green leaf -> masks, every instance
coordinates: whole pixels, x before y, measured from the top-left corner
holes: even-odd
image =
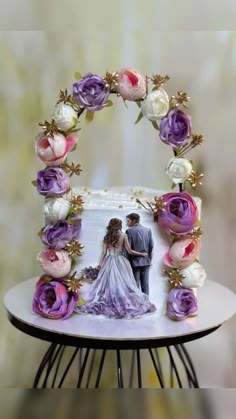
[[[81,296],[76,304],[76,306],[80,306],[85,304],[86,302]]]
[[[87,109],[85,118],[87,122],[92,122],[92,121],[94,117],[94,112],[92,112],[88,110]]]
[[[38,181],[34,180],[33,179],[32,184],[35,188],[37,186],[37,182]]]
[[[72,129],[67,132],[70,133],[76,133],[80,131],[82,129],[80,128],[72,128]]]
[[[76,80],[80,80],[82,78],[82,74],[79,72],[75,72],[75,74],[74,75]]]
[[[49,276],[44,276],[44,282],[47,283],[48,283],[53,280],[53,278]]]
[[[175,185],[177,184],[173,183],[172,182],[171,189],[173,189],[177,186]]]
[[[156,121],[151,121],[152,124],[155,129],[159,131],[159,127]]]
[[[41,239],[43,232],[42,230],[44,229],[41,229],[37,234]]]
[[[136,103],[140,109],[141,106],[141,101],[139,100],[137,100]]]
[[[77,143],[75,143],[75,145],[73,147],[70,151],[71,152],[75,151],[77,147]]]
[[[109,107],[113,106],[113,102],[110,100],[108,100],[105,106],[105,107]]]
[[[136,125],[143,117],[143,116],[142,112],[140,112],[135,122]]]
[[[128,110],[128,107],[126,103],[126,100],[124,98],[123,101],[125,105],[125,106]]]

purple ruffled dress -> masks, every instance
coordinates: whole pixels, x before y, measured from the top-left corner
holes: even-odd
[[[117,247],[111,247],[108,251],[100,270],[97,278],[94,283],[90,286],[88,297],[85,304],[75,309],[76,313],[88,313],[98,315],[102,314],[110,318],[133,318],[155,311],[156,307],[150,301],[147,295],[143,293],[137,286],[132,270],[131,266],[127,258],[122,255],[125,234],[121,233],[121,238]]]

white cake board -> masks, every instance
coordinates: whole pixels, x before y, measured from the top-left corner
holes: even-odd
[[[8,291],[4,299],[5,306],[10,316],[25,324],[41,331],[81,338],[115,341],[129,341],[156,340],[166,338],[176,338],[187,335],[191,338],[191,335],[213,329],[221,325],[232,317],[236,311],[236,296],[233,292],[221,285],[213,281],[207,280],[202,288],[199,289],[198,296],[199,314],[195,317],[189,318],[183,321],[174,321],[157,312],[151,314],[147,314],[137,319],[128,320],[124,319],[110,319],[103,316],[73,314],[69,319],[63,320],[52,320],[44,318],[32,313],[32,300],[37,278],[33,278],[23,282]]]

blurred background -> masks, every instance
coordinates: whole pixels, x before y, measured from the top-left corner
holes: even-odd
[[[96,16],[91,17],[88,32],[83,24],[74,31],[57,31],[28,30],[0,32],[0,65],[1,69],[0,102],[0,170],[1,182],[0,227],[1,234],[0,251],[1,285],[1,300],[8,289],[27,278],[41,274],[35,257],[42,247],[37,233],[42,226],[42,197],[38,196],[31,182],[42,165],[34,153],[34,139],[38,129],[38,123],[50,117],[60,89],[71,89],[75,71],[96,73],[103,76],[107,69],[115,71],[128,66],[136,68],[144,74],[158,73],[171,76],[165,87],[170,96],[181,90],[187,92],[192,100],[189,109],[193,122],[193,131],[203,135],[206,141],[189,155],[196,169],[204,173],[204,185],[194,193],[203,199],[202,220],[204,232],[201,261],[207,271],[209,279],[219,282],[236,292],[234,264],[236,245],[235,130],[235,105],[234,88],[236,81],[236,32],[224,31],[158,31],[146,29],[142,31],[130,31],[130,20],[136,23],[142,19],[142,7],[133,10],[129,1],[126,12],[122,15],[121,1],[120,12],[122,31],[100,32],[96,31]],[[73,156],[73,162],[81,164],[83,171],[80,177],[72,180],[74,185],[101,187],[113,185],[138,185],[167,189],[171,186],[164,172],[166,162],[172,156],[171,149],[163,144],[150,123],[144,119],[137,125],[133,124],[139,112],[135,104],[129,103],[127,110],[122,101],[114,97],[114,106],[96,114],[93,124],[86,124],[82,119],[79,135],[79,145]],[[236,381],[236,318],[211,335],[187,345],[194,360],[201,387],[236,387]],[[36,369],[48,345],[17,331],[7,321],[5,309],[1,304],[0,313],[1,341],[0,362],[2,387],[31,387]],[[35,17],[43,8],[32,9],[28,2],[27,15]],[[48,5],[45,15],[46,20],[51,16],[53,26],[53,9]],[[153,385],[150,374],[149,386]],[[72,29],[76,24],[72,18]],[[150,20],[154,15],[149,11]],[[186,16],[190,13],[186,8]]]

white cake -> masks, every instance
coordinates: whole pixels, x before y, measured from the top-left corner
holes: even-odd
[[[80,241],[84,247],[83,255],[78,258],[78,264],[75,269],[78,273],[84,268],[90,266],[97,266],[98,264],[102,249],[102,243],[108,223],[111,218],[120,218],[123,224],[122,231],[126,232],[126,215],[133,212],[140,214],[140,223],[144,226],[151,228],[154,242],[153,257],[149,275],[150,299],[156,306],[159,314],[165,314],[168,285],[167,277],[163,273],[163,257],[167,252],[169,245],[168,237],[154,220],[152,212],[144,209],[141,205],[136,202],[137,197],[143,203],[152,202],[155,196],[159,196],[164,195],[165,191],[139,187],[111,187],[106,189],[82,188],[76,188],[73,192],[83,197],[84,202],[82,214],[81,213],[82,224],[80,236]],[[85,285],[81,289],[81,295],[85,297],[90,287]],[[194,198],[196,202],[200,213],[201,200],[198,198]]]

